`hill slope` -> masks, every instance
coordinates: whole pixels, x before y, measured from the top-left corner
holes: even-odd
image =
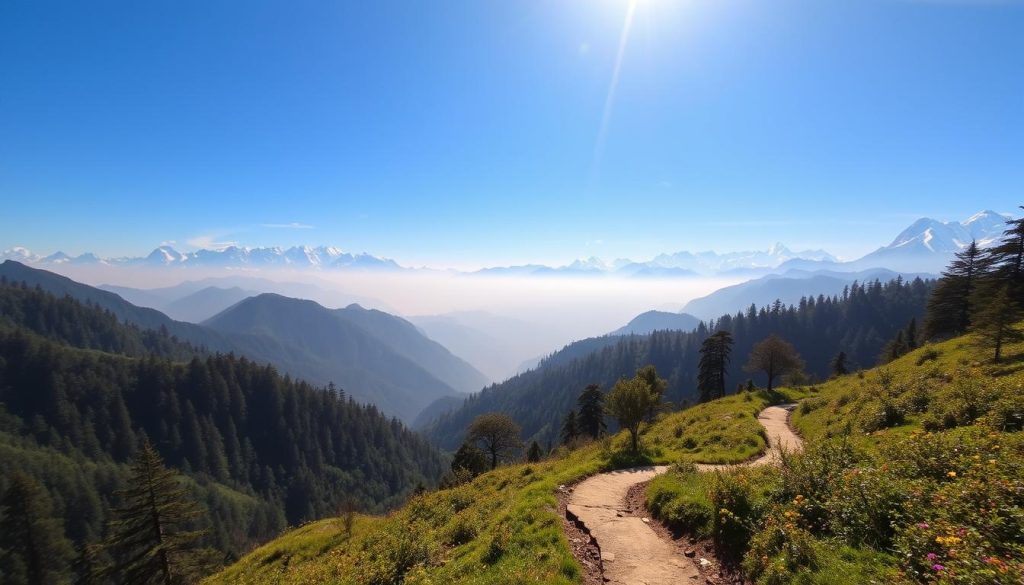
[[[388,332],[365,329],[381,322],[389,323],[385,314],[361,315],[355,310],[331,311],[311,301],[292,299],[272,294],[264,294],[244,300],[205,322],[203,326],[232,337],[249,355],[270,356],[289,371],[302,371],[308,378],[322,383],[333,382],[360,400],[372,402],[409,422],[426,406],[440,397],[457,394],[456,390],[440,380],[424,367],[406,356],[420,348],[410,343],[401,346],[408,351],[404,355],[380,339]],[[446,367],[446,362],[439,359],[429,366],[436,370]],[[438,346],[434,353],[440,356],[444,350]],[[456,359],[448,354],[450,364]]]
[[[678,405],[695,401],[699,347],[710,329],[702,328],[693,332],[659,331],[647,336],[602,337],[576,342],[542,361],[539,367],[487,388],[467,399],[462,407],[441,416],[427,431],[435,442],[444,448],[454,450],[460,445],[464,430],[476,415],[494,411],[507,413],[520,422],[526,437],[536,438],[543,444],[556,440],[563,416],[572,408],[581,389],[594,382],[608,388],[621,378],[630,376],[642,365],[653,364],[668,382],[667,399]],[[711,324],[710,330],[722,329],[731,331],[735,341],[732,360],[727,376],[726,388],[729,392],[750,376],[742,368],[754,344],[772,334],[780,335],[795,345],[807,363],[807,372],[821,378],[828,376],[830,360],[842,349],[857,367],[874,365],[885,344],[913,318],[922,319],[930,287],[925,281],[916,280],[910,283],[895,281],[886,285],[877,282],[864,286],[852,286],[847,298],[806,299],[796,307],[771,306],[758,311],[725,316]]]
[[[692,331],[698,327],[700,320],[696,317],[687,313],[675,313],[653,310],[640,314],[624,326],[610,333],[611,336],[628,335],[645,335],[655,331],[666,330]]]
[[[170,302],[163,306],[161,310],[173,319],[193,323],[200,323],[239,302],[256,294],[238,287],[224,288],[210,286]]]
[[[435,343],[426,339],[409,323],[382,312],[344,309],[334,312],[312,302],[267,294],[259,303],[247,304],[248,299],[222,313],[233,317],[218,321],[219,314],[211,320],[213,327],[175,321],[157,310],[134,306],[116,294],[85,285],[53,273],[28,267],[13,261],[0,263],[0,278],[36,286],[57,296],[67,295],[109,311],[120,320],[143,329],[163,331],[201,350],[242,355],[259,362],[271,364],[292,376],[323,385],[333,382],[363,401],[375,404],[389,414],[411,422],[420,410],[439,397],[459,394],[457,389],[438,378],[444,377],[463,389],[479,389],[485,383],[482,375]],[[288,320],[289,310],[304,306],[305,332]],[[261,307],[251,312],[246,307]]]
[[[937,572],[950,583],[1014,583],[1024,576],[1022,525],[1024,494],[1024,438],[1019,423],[1007,427],[1005,413],[1021,412],[1016,390],[1024,381],[1023,344],[1012,349],[1015,360],[1004,366],[986,365],[968,337],[914,351],[886,367],[771,397],[759,392],[731,396],[667,415],[642,433],[647,462],[740,462],[765,446],[753,413],[772,401],[808,397],[794,418],[809,452],[787,458],[780,469],[766,467],[729,472],[716,477],[698,475],[683,466],[654,481],[648,490],[649,505],[672,526],[732,551],[743,560],[737,569],[749,578],[775,583],[931,583]],[[559,487],[598,471],[638,463],[620,456],[627,438],[620,435],[605,443],[592,444],[539,463],[500,468],[460,487],[424,494],[388,518],[359,517],[350,536],[335,519],[321,521],[290,533],[255,551],[208,582],[212,583],[427,582],[487,584],[536,582],[566,584],[582,583],[582,570],[562,532],[556,497]],[[864,434],[886,396],[920,412],[910,413],[899,423]],[[945,416],[959,400],[975,406],[949,418]],[[855,432],[843,432],[852,414]],[[927,419],[946,420],[935,428]]]
[[[123,325],[112,314],[68,298],[57,298],[39,290],[0,285],[0,478],[0,489],[6,489],[6,478],[19,471],[37,479],[50,494],[61,534],[78,546],[99,541],[116,491],[124,485],[131,456],[144,439],[152,441],[168,464],[182,474],[183,484],[202,505],[204,514],[197,528],[211,528],[202,542],[230,558],[277,533],[283,527],[334,512],[343,498],[355,498],[363,509],[382,511],[402,501],[418,482],[435,482],[444,464],[438,451],[395,420],[349,398],[278,375],[272,368],[229,355],[187,357],[189,348],[165,334]]]

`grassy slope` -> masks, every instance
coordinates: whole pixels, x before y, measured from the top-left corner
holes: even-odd
[[[255,551],[221,573],[210,578],[208,583],[391,583],[401,574],[407,583],[578,583],[581,575],[562,532],[555,493],[559,485],[573,482],[598,471],[644,463],[673,463],[683,461],[725,463],[742,462],[758,454],[765,446],[762,429],[756,420],[756,413],[768,404],[797,396],[756,392],[727,398],[666,415],[644,432],[645,456],[639,460],[622,456],[628,438],[621,434],[537,464],[508,466],[483,475],[470,484],[421,495],[387,517],[360,517],[348,536],[341,521],[335,518],[312,523],[287,533]]]
[[[821,515],[851,499],[849,478],[868,475],[859,497],[886,497],[879,486],[892,486],[891,494],[913,494],[927,501],[916,508],[902,500],[898,504],[872,503],[868,511],[896,506],[906,517],[936,517],[935,526],[953,526],[928,498],[948,498],[958,481],[912,476],[930,461],[942,469],[958,469],[961,477],[969,476],[982,450],[1004,448],[1010,456],[993,465],[1003,470],[993,476],[1004,486],[1019,472],[1024,446],[1020,433],[992,432],[994,421],[1019,412],[1024,381],[1024,360],[998,366],[985,365],[985,356],[964,338],[918,350],[883,368],[851,375],[803,391],[788,390],[770,398],[762,392],[736,395],[664,416],[644,432],[645,462],[668,463],[702,462],[733,463],[750,459],[764,448],[764,438],[755,413],[770,403],[806,398],[793,421],[812,449],[841,443],[862,454],[845,468],[825,469],[822,456],[798,458],[784,471],[767,468],[741,470],[730,476],[698,476],[681,469],[655,480],[648,495],[653,507],[665,516],[709,536],[716,531],[739,538],[717,514],[710,495],[714,484],[724,485],[750,506],[736,522],[759,526],[741,535],[742,547],[752,541],[763,554],[751,566],[764,582],[863,583],[915,578],[896,560],[894,542],[873,547],[853,529],[846,531],[832,518],[827,534],[782,515],[784,511],[812,516],[789,502],[795,494],[814,491],[796,482],[813,482],[816,473],[831,473],[820,499]],[[557,487],[602,470],[637,464],[621,455],[626,439],[622,434],[540,463],[501,468],[461,487],[424,494],[387,517],[360,517],[350,537],[336,518],[301,527],[258,549],[207,582],[212,583],[389,583],[404,580],[408,583],[579,583],[579,571],[562,533],[555,494]],[[978,444],[955,457],[939,454],[922,463],[899,461],[902,476],[889,477],[880,456],[898,457],[904,441],[944,441],[948,444]],[[849,508],[850,527],[862,526],[864,510]],[[764,525],[784,534],[781,554]],[[1009,503],[1007,514],[1021,516],[1019,505]],[[1021,356],[1024,346],[1010,348],[1010,356]],[[796,558],[801,549],[812,561]],[[985,445],[976,436],[991,437]],[[964,489],[982,488],[964,483]]]
[[[794,414],[793,424],[807,442],[808,454],[792,458],[782,469],[743,470],[727,478],[693,474],[680,468],[653,481],[647,499],[655,514],[678,527],[731,544],[733,549],[751,548],[743,563],[748,573],[766,583],[851,583],[925,582],[1014,583],[1024,566],[1012,562],[1024,556],[1024,434],[1019,432],[1024,408],[1024,345],[1010,348],[1005,364],[993,364],[974,338],[965,337],[919,349],[886,366],[832,380],[813,389]],[[729,535],[730,519],[719,515],[727,495],[745,503],[735,523],[756,528]]]

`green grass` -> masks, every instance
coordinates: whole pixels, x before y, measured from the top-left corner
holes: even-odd
[[[680,469],[655,479],[648,490],[648,503],[654,514],[678,530],[709,537],[730,550],[746,551],[742,564],[747,574],[759,583],[1017,583],[1024,577],[1024,419],[1024,344],[1009,348],[1007,361],[994,365],[972,336],[923,347],[885,366],[841,377],[808,389],[792,421],[805,440],[807,452],[786,458],[782,467],[699,475]]]
[[[757,414],[769,405],[796,401],[807,395],[808,389],[787,389],[770,395],[764,390],[736,394],[666,415],[645,432],[644,441],[648,447],[660,453],[662,462],[683,462],[725,464],[739,463],[755,458],[766,449],[766,439],[763,428],[757,421]]]
[[[729,397],[678,412],[662,414],[656,424],[644,427],[641,437],[643,453],[638,456],[627,453],[628,436],[621,433],[570,452],[563,450],[542,463],[503,467],[456,488],[427,493],[411,500],[406,506],[385,517],[360,517],[349,537],[338,519],[327,519],[300,527],[261,547],[222,572],[208,579],[207,583],[390,583],[400,579],[407,583],[456,583],[487,584],[544,583],[579,583],[581,575],[562,530],[555,493],[558,487],[601,471],[644,464],[666,464],[682,462],[738,463],[759,455],[765,446],[762,428],[756,421],[756,413],[769,403],[789,400],[798,393],[790,395],[755,392]]]
[[[1010,362],[991,365],[969,337],[922,348],[882,368],[853,374],[806,389],[738,394],[663,416],[642,432],[643,455],[626,456],[627,437],[621,434],[535,464],[503,467],[460,487],[423,494],[386,517],[359,516],[350,537],[337,519],[328,519],[292,530],[209,579],[207,583],[469,583],[473,584],[580,583],[581,574],[562,531],[555,493],[558,487],[604,470],[646,463],[676,464],[672,472],[654,480],[647,494],[650,508],[677,528],[713,538],[744,555],[743,568],[761,583],[850,583],[933,582],[936,577],[963,583],[1013,582],[1022,572],[1024,522],[1024,434],[1016,430],[1024,391],[1024,345],[1009,348]],[[755,414],[769,404],[803,399],[793,419],[808,448],[807,454],[788,457],[781,469],[767,467],[714,474],[693,474],[688,463],[740,463],[759,455],[766,444]],[[933,571],[929,552],[947,569]]]

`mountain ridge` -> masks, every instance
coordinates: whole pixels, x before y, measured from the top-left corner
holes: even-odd
[[[333,246],[254,247],[230,246],[214,249],[202,249],[184,253],[163,244],[144,257],[99,258],[89,252],[74,258],[59,251],[44,257],[19,246],[0,252],[0,258],[50,266],[66,264],[105,264],[119,266],[237,268],[277,268],[364,271],[424,271],[486,276],[597,276],[612,275],[640,278],[679,278],[714,275],[757,275],[793,268],[826,268],[849,271],[877,268],[921,272],[938,272],[947,264],[953,254],[974,240],[985,247],[1000,235],[1009,216],[985,209],[965,220],[944,222],[926,217],[917,220],[903,230],[889,243],[857,259],[844,261],[826,251],[813,249],[794,252],[778,241],[767,249],[719,253],[712,251],[661,253],[646,261],[635,261],[621,258],[609,263],[594,256],[559,266],[536,264],[487,267],[467,272],[403,266],[394,260],[365,253],[352,253]]]

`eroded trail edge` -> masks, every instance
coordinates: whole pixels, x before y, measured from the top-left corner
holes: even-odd
[[[691,560],[678,554],[672,543],[659,536],[643,518],[630,515],[625,502],[629,487],[649,480],[667,470],[668,466],[651,466],[607,472],[590,477],[576,486],[569,498],[567,509],[584,525],[600,546],[605,582],[618,585],[664,585],[699,581],[701,575]],[[789,415],[795,404],[767,407],[758,414],[758,421],[765,429],[769,446],[761,457],[741,465],[746,466],[776,464],[782,451],[793,452],[802,449],[802,442],[788,424]],[[698,469],[702,471],[712,471],[736,466],[699,464]]]

